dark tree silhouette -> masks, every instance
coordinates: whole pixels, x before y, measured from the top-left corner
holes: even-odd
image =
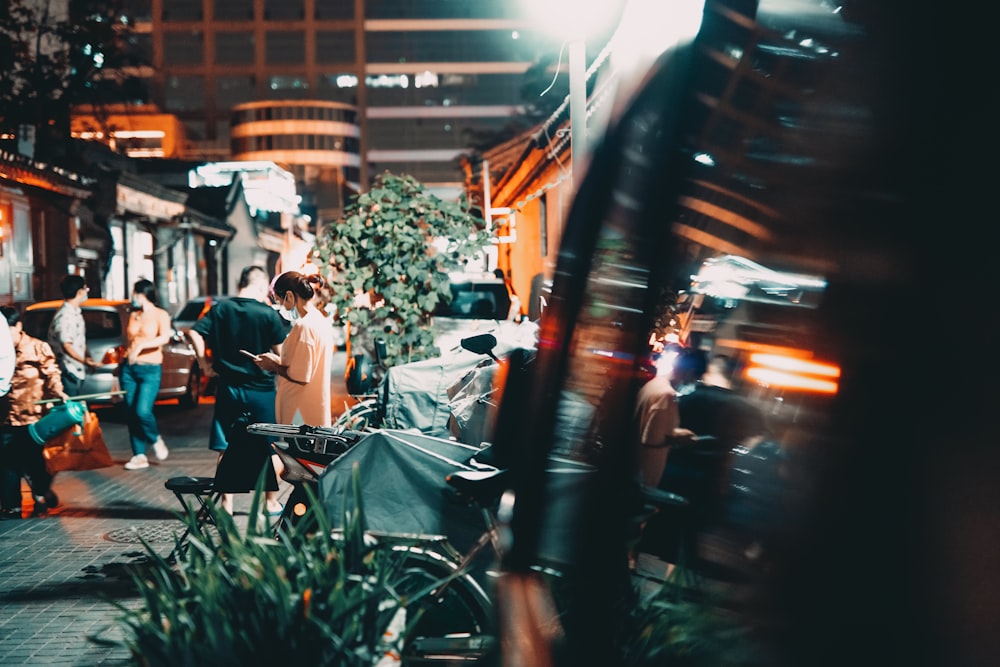
[[[0,132],[8,144],[20,134],[33,131],[35,135],[35,157],[49,159],[61,155],[68,147],[71,108],[76,105],[91,105],[96,112],[107,105],[144,99],[146,90],[136,68],[145,64],[132,43],[131,21],[123,12],[121,0],[69,0],[63,3],[52,0],[0,0],[0,62],[5,63],[0,73]]]

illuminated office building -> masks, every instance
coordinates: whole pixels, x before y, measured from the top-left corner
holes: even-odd
[[[464,180],[456,158],[468,149],[470,134],[502,128],[519,109],[523,75],[543,45],[517,13],[517,4],[477,0],[126,0],[126,10],[136,19],[136,42],[149,56],[152,102],[183,120],[187,137],[186,158],[230,159],[250,141],[243,118],[249,109],[286,109],[300,123],[322,106],[334,103],[356,109],[356,136],[343,135],[338,157],[341,182],[365,188],[371,175],[385,170],[411,174],[442,195],[457,195]],[[317,133],[295,131],[300,139],[289,139],[300,157],[309,157],[309,137],[326,142],[327,128]],[[306,170],[289,163],[288,167],[304,175]]]

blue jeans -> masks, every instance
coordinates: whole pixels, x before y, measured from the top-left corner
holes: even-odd
[[[161,384],[162,366],[152,364],[131,364],[125,363],[121,365],[120,388],[126,392],[125,398],[128,415],[128,427],[133,455],[145,455],[147,446],[152,445],[160,436],[153,408]]]
[[[73,397],[81,394],[84,380],[64,371],[61,374],[61,378],[65,393],[71,397]]]
[[[216,390],[216,399],[209,445],[210,450],[225,451],[228,447],[228,434],[235,420],[244,412],[250,412],[252,422],[262,422],[271,423],[275,422],[275,390],[255,390],[227,384],[219,379]]]

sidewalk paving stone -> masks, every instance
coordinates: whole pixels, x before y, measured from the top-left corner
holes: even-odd
[[[163,436],[171,450],[167,461],[152,461],[148,469],[127,472],[122,466],[131,454],[124,424],[99,409],[104,436],[116,465],[98,470],[60,472],[53,483],[62,504],[46,517],[0,521],[0,665],[71,665],[79,667],[132,664],[127,650],[95,644],[88,637],[96,635],[118,639],[123,636],[115,621],[120,615],[109,600],[131,606],[140,604],[126,566],[144,561],[145,550],[139,537],[144,537],[157,552],[166,557],[173,547],[173,533],[181,533],[180,504],[162,483],[170,477],[181,475],[213,476],[218,455],[206,446],[212,407],[208,402],[186,412],[171,404],[157,405],[157,414]],[[237,513],[249,504],[249,495],[237,496]],[[32,502],[25,486],[23,505],[29,512]]]

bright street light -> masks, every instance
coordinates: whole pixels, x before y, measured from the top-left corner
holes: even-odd
[[[527,15],[537,23],[537,29],[563,39],[568,53],[569,101],[573,179],[578,186],[588,155],[586,93],[586,39],[599,32],[607,33],[608,24],[618,23],[610,56],[615,72],[626,78],[636,77],[640,79],[656,57],[668,49],[692,40],[701,26],[705,2],[698,0],[521,0]]]
[[[564,40],[568,56],[569,94],[569,106],[571,131],[572,171],[574,182],[579,184],[588,151],[586,127],[586,39],[617,20],[625,0],[522,0],[526,15],[536,23],[538,30],[552,35]]]

